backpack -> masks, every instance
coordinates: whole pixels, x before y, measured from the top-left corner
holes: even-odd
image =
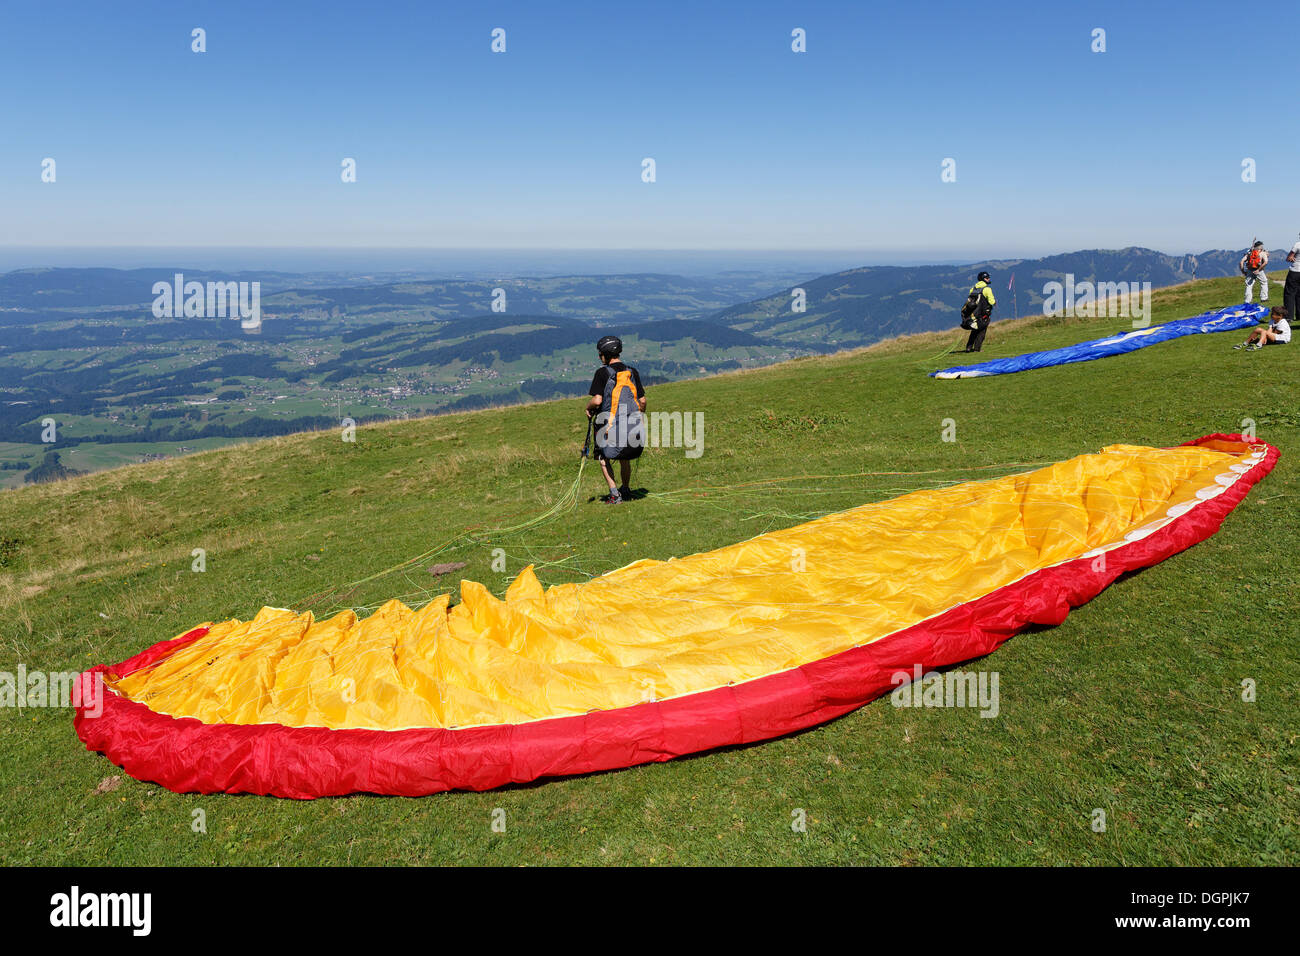
[[[1252,248],[1247,255],[1246,260],[1248,270],[1253,272],[1259,270],[1263,265],[1263,253],[1261,249]]]
[[[632,368],[621,365],[617,371],[613,365],[607,366],[609,373],[606,378],[601,407],[594,420],[597,427],[594,436],[596,446],[600,454],[608,460],[631,460],[641,456],[645,442],[644,417],[637,402],[636,383]]]
[[[973,319],[983,299],[983,290],[978,283],[970,291],[967,299],[961,310],[960,314],[962,319],[961,328],[969,330],[972,328]]]

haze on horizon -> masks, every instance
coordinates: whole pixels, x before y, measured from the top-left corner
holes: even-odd
[[[806,273],[809,277],[873,266],[964,265],[988,261],[1034,259],[1026,255],[964,256],[953,250],[911,255],[894,250],[688,250],[659,249],[407,249],[324,247],[169,247],[0,247],[0,274],[20,270],[62,268],[158,269],[284,273],[335,273],[355,276],[408,274],[444,278],[515,278],[574,275],[621,275],[656,273],[685,276],[708,276],[729,273]],[[1080,250],[1056,250],[1051,254],[1069,254]],[[1169,255],[1200,254],[1180,250]]]

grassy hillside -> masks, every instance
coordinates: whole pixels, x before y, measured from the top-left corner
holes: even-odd
[[[307,605],[308,596],[385,569],[471,527],[481,533],[426,563],[465,561],[464,574],[500,592],[527,561],[539,562],[543,583],[578,580],[644,557],[663,558],[715,547],[805,518],[920,488],[1017,471],[1119,442],[1167,445],[1255,420],[1261,437],[1282,448],[1282,460],[1207,542],[1114,585],[1058,627],[1019,634],[979,666],[1000,672],[1001,716],[982,720],[976,710],[899,710],[880,700],[828,725],[779,740],[679,761],[480,794],[454,793],[416,800],[366,797],[295,802],[248,796],[182,796],[130,779],[77,741],[68,710],[0,710],[0,857],[7,863],[131,864],[496,863],[1296,864],[1300,859],[1298,596],[1300,419],[1296,345],[1250,353],[1230,351],[1237,334],[1189,337],[1118,358],[990,379],[938,381],[925,376],[959,332],[919,335],[876,348],[651,389],[651,408],[705,412],[705,454],[696,460],[666,449],[647,452],[633,481],[653,494],[615,509],[588,500],[603,490],[589,468],[576,509],[521,534],[492,533],[542,512],[572,483],[584,427],[578,399],[359,428],[354,445],[335,432],[295,435],[0,494],[0,669],[68,670],[121,659],[202,621],[251,616],[264,604],[328,611],[335,604],[369,607],[392,595],[418,601],[444,586],[423,564]],[[1027,321],[994,325],[983,358],[1053,347],[1123,329],[1126,320]],[[1156,322],[1239,301],[1240,282],[1223,278],[1157,292]],[[193,548],[207,549],[207,572],[190,572]],[[1089,829],[1093,808],[1107,810],[1107,832]],[[945,418],[957,421],[957,443],[939,440]],[[490,570],[495,547],[508,554],[507,574]],[[1258,702],[1241,701],[1242,679],[1257,682]],[[807,810],[807,833],[791,832],[794,809]],[[506,810],[506,833],[491,831],[493,808]],[[191,832],[192,812],[206,812],[207,834]]]

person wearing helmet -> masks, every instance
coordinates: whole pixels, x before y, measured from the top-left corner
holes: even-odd
[[[644,446],[643,416],[646,408],[645,391],[636,368],[623,364],[621,359],[622,343],[617,336],[605,335],[596,344],[601,363],[592,380],[585,409],[587,416],[594,419],[596,445],[602,473],[609,487],[609,494],[603,500],[611,504],[619,504],[632,494],[629,485],[632,460],[639,456]],[[619,461],[621,483],[615,484],[611,462]]]
[[[1244,300],[1246,304],[1252,303],[1254,287],[1258,282],[1260,289],[1260,303],[1267,303],[1269,296],[1269,285],[1266,270],[1269,259],[1263,241],[1256,240],[1251,248],[1242,258],[1239,264],[1239,270],[1245,278],[1245,289]]]
[[[1296,241],[1286,258],[1289,268],[1284,288],[1283,299],[1288,324],[1292,326],[1297,320],[1297,313],[1300,309],[1300,241]]]
[[[962,327],[971,330],[964,353],[980,352],[996,301],[990,285],[991,277],[987,270],[978,273],[976,284],[969,290],[966,304],[962,308]]]

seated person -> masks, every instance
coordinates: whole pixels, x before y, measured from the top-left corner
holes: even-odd
[[[1269,324],[1267,328],[1261,325],[1256,327],[1245,342],[1233,347],[1237,349],[1257,350],[1268,344],[1286,344],[1290,342],[1291,331],[1287,316],[1286,308],[1281,307],[1275,307],[1271,310]]]

